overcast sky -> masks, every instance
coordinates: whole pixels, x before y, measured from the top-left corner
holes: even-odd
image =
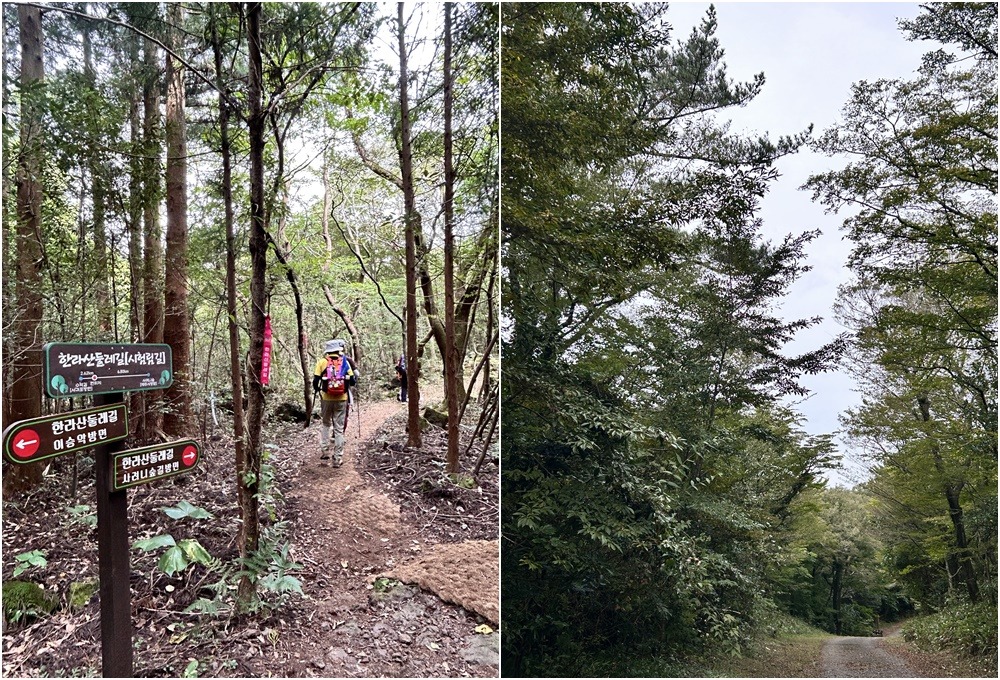
[[[730,76],[742,82],[763,71],[767,80],[761,94],[747,107],[730,114],[734,130],[769,132],[772,138],[802,132],[811,122],[816,136],[837,121],[853,82],[883,78],[910,78],[931,44],[924,42],[907,42],[897,26],[897,18],[913,18],[920,12],[917,3],[717,2],[718,35]],[[844,263],[852,247],[840,230],[844,215],[825,215],[822,206],[811,201],[811,192],[798,190],[811,174],[843,166],[845,161],[804,150],[777,163],[781,175],[762,203],[765,237],[776,242],[788,234],[819,228],[823,234],[808,246],[808,263],[814,268],[793,285],[781,311],[789,319],[824,316],[823,323],[802,332],[785,348],[788,355],[822,346],[844,330],[831,316],[838,285],[849,279]],[[838,413],[861,401],[848,374],[832,373],[802,379],[813,395],[796,407],[805,417],[804,428],[813,435],[838,430]],[[687,36],[704,15],[708,2],[673,2],[667,15],[676,39]],[[832,474],[833,483],[850,484],[849,475]]]

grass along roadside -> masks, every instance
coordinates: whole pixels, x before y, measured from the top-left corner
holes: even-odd
[[[706,660],[703,675],[707,677],[821,677],[820,658],[823,645],[835,636],[786,615],[778,615],[769,633],[762,633],[743,657]],[[880,643],[891,653],[902,658],[913,670],[917,677],[996,677],[996,656],[987,654],[979,656],[964,655],[949,651],[919,649],[915,643],[904,638],[908,627],[933,625],[930,621],[910,620],[904,624],[898,623],[886,628],[887,637]],[[903,635],[895,634],[902,627]]]
[[[721,658],[709,663],[710,675],[716,677],[818,677],[820,653],[824,643],[835,636],[784,614],[775,614],[775,625],[768,626],[769,630],[763,631],[743,656],[734,658]]]
[[[952,651],[930,651],[920,649],[900,636],[894,636],[885,640],[885,647],[904,659],[909,666],[921,677],[951,678],[996,678],[996,657],[974,658],[957,654]]]
[[[761,627],[749,648],[739,658],[720,654],[683,659],[657,658],[632,659],[627,672],[622,672],[619,666],[610,673],[606,667],[595,668],[591,676],[655,677],[818,677],[820,673],[819,660],[823,644],[834,636],[786,614],[775,612],[767,618],[769,623]]]
[[[995,602],[988,601],[975,605],[964,603],[955,603],[938,612],[907,620],[902,628],[902,638],[910,644],[899,646],[903,653],[929,669],[933,669],[933,674],[942,677],[997,677],[997,611]]]

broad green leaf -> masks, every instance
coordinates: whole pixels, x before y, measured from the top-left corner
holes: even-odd
[[[139,549],[147,552],[164,547],[175,546],[175,539],[170,534],[165,534],[135,541],[132,546],[133,549]]]
[[[187,568],[190,563],[179,546],[173,546],[164,553],[158,562],[158,567],[165,573],[170,576]]]
[[[212,557],[197,540],[191,539],[184,539],[179,542],[178,546],[183,552],[185,556],[189,561],[202,564],[208,566],[212,561]]]
[[[194,519],[214,519],[214,515],[202,508],[193,505],[189,502],[185,500],[181,500],[174,507],[164,507],[160,508],[165,514],[174,519],[179,519],[187,517]]]

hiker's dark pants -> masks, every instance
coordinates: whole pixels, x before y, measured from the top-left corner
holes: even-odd
[[[407,400],[407,375],[406,371],[397,368],[397,372],[400,377],[401,385],[399,395],[398,397],[399,401],[406,402]]]

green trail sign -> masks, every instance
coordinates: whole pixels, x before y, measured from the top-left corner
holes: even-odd
[[[118,491],[132,486],[156,481],[192,470],[198,463],[201,453],[198,443],[192,440],[182,440],[174,442],[125,451],[112,453],[112,468],[113,490]]]
[[[127,414],[124,404],[115,404],[12,423],[3,433],[3,454],[7,460],[14,463],[25,464],[83,449],[123,439],[128,435]]]
[[[168,344],[104,344],[82,343],[49,343],[44,346],[45,365],[44,379],[47,396],[55,398],[63,398],[141,390],[164,389],[173,382],[172,351]]]

